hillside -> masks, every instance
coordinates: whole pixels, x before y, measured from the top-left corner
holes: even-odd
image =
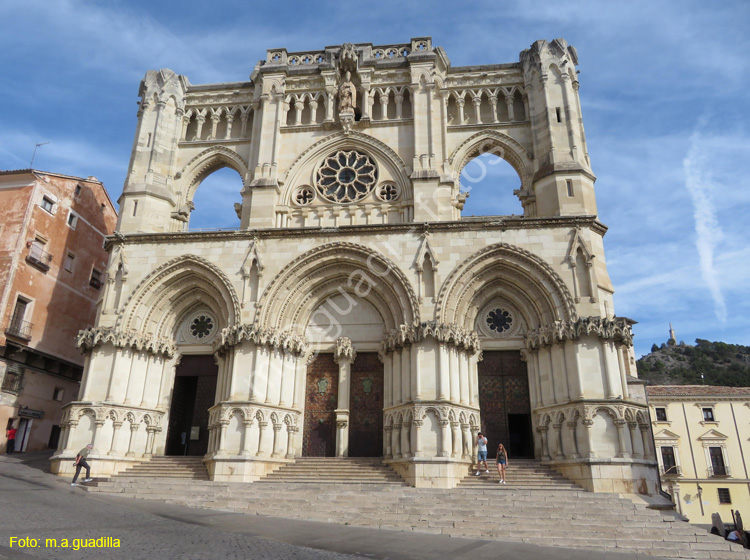
[[[750,387],[750,347],[696,339],[696,346],[687,345],[682,342],[678,344],[662,344],[661,348],[653,344],[651,352],[637,361],[638,373],[639,377],[656,385],[712,385],[742,387]]]

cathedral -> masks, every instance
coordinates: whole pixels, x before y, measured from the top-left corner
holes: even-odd
[[[107,240],[110,258],[94,327],[79,333],[77,343],[87,360],[78,399],[65,408],[59,446],[52,460],[54,473],[69,473],[77,450],[92,441],[97,474],[113,474],[158,455],[202,456],[211,480],[253,482],[299,457],[378,457],[415,487],[453,488],[474,463],[476,433],[487,434],[491,457],[502,442],[512,457],[536,458],[591,491],[658,494],[658,477],[644,389],[635,372],[630,319],[616,316],[603,247],[606,226],[598,221],[594,185],[581,116],[576,50],[561,39],[536,42],[514,62],[465,67],[452,67],[445,51],[424,37],[396,45],[346,44],[313,51],[268,50],[246,82],[194,85],[171,70],[148,71],[140,86],[137,128],[115,235]],[[501,157],[517,172],[521,215],[462,217],[467,192],[460,179],[465,166],[485,154]],[[233,230],[189,231],[195,192],[207,176],[227,166],[242,177],[241,203],[234,204],[241,225]]]

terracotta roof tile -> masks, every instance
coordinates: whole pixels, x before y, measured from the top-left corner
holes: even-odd
[[[651,385],[646,387],[647,395],[652,396],[745,396],[750,397],[750,387],[731,387],[715,386],[693,385]]]

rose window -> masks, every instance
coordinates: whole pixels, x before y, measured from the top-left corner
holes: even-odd
[[[486,321],[489,328],[493,331],[498,334],[510,329],[513,320],[511,315],[508,311],[498,308],[489,312]]]
[[[361,200],[369,194],[377,181],[378,173],[377,167],[373,159],[369,156],[356,150],[348,151],[342,150],[328,156],[323,162],[316,174],[316,186],[321,195],[331,202],[350,203]]]
[[[206,315],[198,315],[191,323],[189,327],[190,333],[192,336],[198,339],[202,339],[210,334],[214,327],[214,322],[212,318]]]

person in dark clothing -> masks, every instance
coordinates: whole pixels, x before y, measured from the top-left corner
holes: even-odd
[[[88,444],[85,448],[81,449],[77,455],[74,464],[76,466],[76,470],[71,486],[76,486],[79,475],[82,468],[86,468],[86,476],[83,482],[89,482],[94,480],[90,478],[90,467],[86,460],[93,446],[92,444]]]

